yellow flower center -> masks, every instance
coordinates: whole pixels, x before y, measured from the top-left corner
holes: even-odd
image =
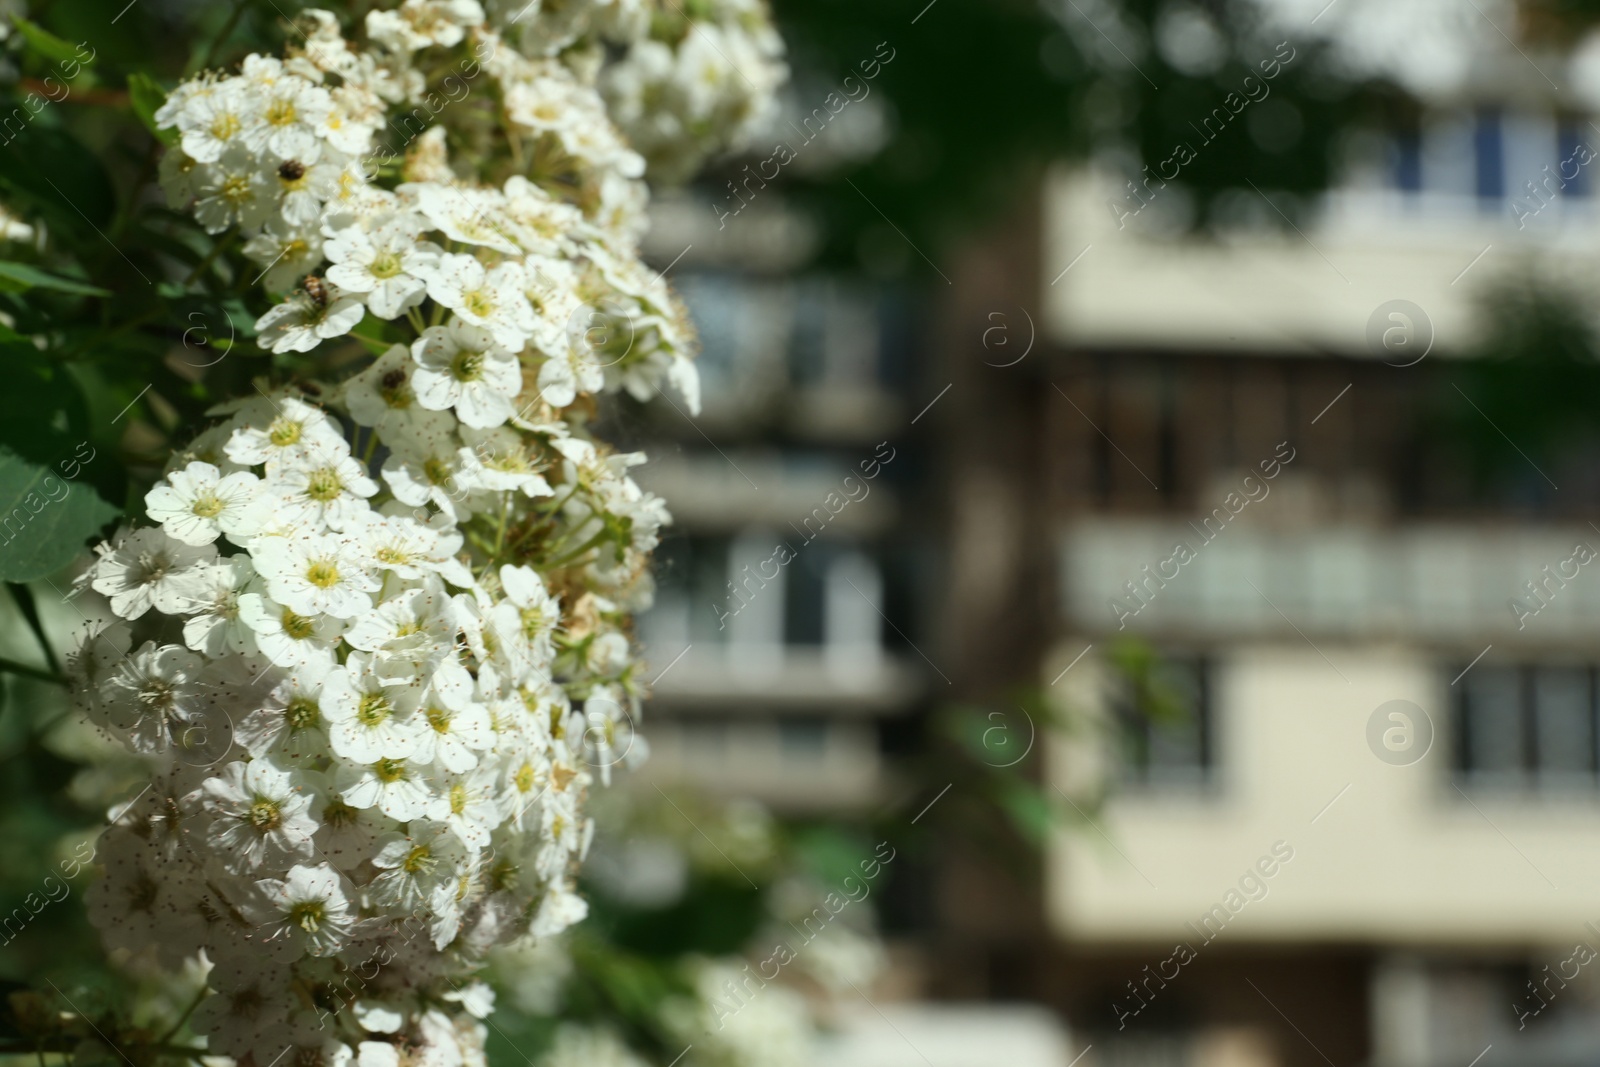
[[[311,619],[301,616],[286,608],[282,613],[281,624],[284,633],[292,639],[303,640],[311,637],[314,632],[314,624]]]
[[[519,791],[525,793],[530,791],[535,783],[536,773],[531,763],[525,762],[514,774],[513,781]]]
[[[267,798],[257,798],[251,805],[246,816],[251,826],[258,831],[263,833],[278,829],[282,824],[282,815],[278,804]]]
[[[407,776],[407,770],[404,761],[384,758],[373,765],[374,772],[381,782],[389,784],[405,780]]]
[[[207,492],[196,499],[191,509],[193,514],[202,518],[210,519],[214,518],[224,510],[224,502],[214,493]]]
[[[482,375],[485,359],[484,353],[476,351],[462,350],[455,355],[451,369],[453,377],[462,382],[470,382],[479,379]]]
[[[277,447],[286,447],[297,443],[301,438],[303,427],[301,423],[281,416],[271,424],[268,433],[268,437],[271,444]]]
[[[284,714],[291,731],[296,731],[316,725],[320,718],[319,708],[315,702],[306,697],[300,696],[291,700],[285,710]]]
[[[377,253],[369,267],[369,273],[374,277],[380,279],[387,279],[395,277],[401,273],[402,265],[401,255],[388,251]]]
[[[338,568],[333,562],[326,560],[317,560],[310,563],[305,573],[306,579],[313,585],[319,588],[326,589],[330,588],[338,583],[340,577]]]
[[[302,901],[294,904],[289,911],[289,920],[308,934],[315,934],[326,920],[326,912],[325,903],[321,901]]]
[[[545,617],[541,608],[531,607],[523,609],[520,614],[523,635],[530,641],[536,640],[545,626]]]
[[[495,306],[492,295],[483,290],[473,290],[463,294],[463,300],[464,310],[471,315],[481,318],[486,318],[493,313]]]
[[[355,719],[362,725],[371,728],[383,724],[393,713],[393,705],[380,693],[365,693],[359,700]],[[384,774],[379,770],[380,778]]]
[[[310,473],[307,483],[306,493],[311,499],[325,503],[338,497],[344,488],[336,468],[321,468]]]
[[[274,100],[267,109],[264,116],[266,122],[270,125],[281,127],[294,124],[299,119],[293,99],[280,97]]]
[[[219,190],[220,196],[229,202],[236,205],[249,201],[254,194],[248,177],[243,175],[230,175],[223,180]]]

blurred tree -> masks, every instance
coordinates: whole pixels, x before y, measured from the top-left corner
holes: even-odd
[[[876,153],[818,174],[799,169],[786,188],[824,222],[824,261],[833,266],[858,265],[880,231],[898,229],[909,243],[936,259],[958,236],[1026,200],[1049,164],[1064,159],[1101,159],[1141,186],[1185,142],[1195,158],[1180,167],[1169,218],[1184,228],[1235,219],[1253,198],[1254,214],[1276,225],[1297,215],[1305,199],[1327,187],[1333,177],[1339,140],[1357,115],[1403,106],[1391,90],[1340,80],[1313,45],[1265,35],[1251,5],[1137,0],[891,0],[869,4],[838,0],[775,0],[796,73],[792,98],[800,116],[820,106],[884,42],[895,54],[870,87],[888,101],[887,134]],[[739,172],[741,159],[711,178],[713,190]],[[1212,123],[1210,140],[1203,125],[1218,107],[1238,120]]]

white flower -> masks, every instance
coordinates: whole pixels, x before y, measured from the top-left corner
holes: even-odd
[[[323,681],[330,667],[322,662],[288,670],[276,683],[269,697],[238,724],[235,735],[238,742],[251,756],[260,759],[281,744],[290,758],[319,755],[326,746],[320,696]]]
[[[310,351],[324,340],[345,335],[361,321],[366,309],[359,296],[345,293],[326,283],[315,282],[314,277],[308,278],[313,288],[296,292],[284,302],[271,308],[256,323],[259,343],[277,353]]]
[[[495,196],[492,191],[426,182],[401,187],[401,192],[414,195],[417,206],[433,225],[454,241],[487,247],[508,255],[518,255],[522,249],[513,236],[519,227],[505,212],[503,198]]]
[[[269,163],[278,194],[278,211],[284,223],[296,227],[312,227],[320,222],[324,203],[338,195],[340,167],[328,162],[303,162],[293,157],[274,164]]]
[[[391,598],[357,620],[345,637],[352,647],[375,654],[372,668],[381,678],[391,682],[401,682],[420,676],[425,677],[441,669],[441,661],[453,650],[457,631],[453,610],[442,586],[434,579],[431,583]]]
[[[374,900],[385,906],[410,911],[425,906],[437,885],[454,883],[459,867],[467,861],[468,851],[455,837],[448,826],[419,818],[412,823],[407,834],[393,834],[382,844],[372,862],[381,872],[371,881],[370,890]]]
[[[552,936],[583,920],[587,915],[587,904],[582,898],[564,886],[555,886],[547,891],[529,928],[529,933],[536,937]]]
[[[559,600],[549,594],[542,579],[536,571],[524,566],[503,565],[500,570],[501,583],[507,599],[517,611],[520,623],[520,636],[528,645],[532,656],[537,662],[548,663],[553,656],[552,633],[559,622],[561,610]]]
[[[312,838],[317,826],[308,814],[310,800],[292,772],[275,766],[264,757],[245,762],[235,762],[223,767],[219,776],[207,779],[202,785],[204,809],[214,816],[207,833],[207,843],[218,850],[223,866],[235,874],[243,874],[267,867],[277,869],[314,858]]]
[[[216,162],[227,148],[243,142],[239,135],[243,128],[248,101],[231,80],[211,86],[207,91],[194,94],[184,101],[174,115],[181,137],[182,151],[197,162],[206,163]]]
[[[195,462],[169,474],[164,484],[159,484],[147,493],[145,498],[147,513],[162,525],[168,534],[187,545],[208,545],[222,534],[248,536],[255,532],[256,523],[249,509],[260,489],[259,479],[247,472],[235,472],[225,476],[211,463]]]
[[[213,234],[230,229],[249,263],[233,289],[289,295],[258,320],[256,341],[293,387],[257,381],[206,413],[221,420],[163,457],[163,481],[146,496],[147,529],[120,533],[78,583],[102,591],[124,620],[92,636],[70,663],[77,706],[153,769],[150,789],[109,813],[108,874],[91,893],[90,912],[109,944],[173,967],[200,955],[212,966],[191,1024],[217,1055],[263,1065],[283,1055],[329,1067],[484,1067],[489,991],[470,977],[489,949],[524,934],[548,938],[585,914],[573,883],[594,831],[585,804],[612,766],[641,756],[629,615],[649,600],[648,557],[668,514],[628,476],[639,457],[596,446],[593,400],[621,390],[642,401],[672,383],[694,404],[693,331],[668,285],[638,259],[646,217],[645,163],[612,122],[625,122],[659,177],[724,150],[761,118],[781,64],[762,0],[708,0],[661,40],[647,0],[495,1],[487,15],[479,0],[393,0],[347,40],[333,11],[302,10],[282,58],[252,53],[234,74],[205,72],[172,88],[155,119],[179,135],[159,166],[167,202]],[[390,115],[403,159],[371,151]],[[307,998],[353,970],[365,987]],[[465,105],[446,69],[455,70],[477,102]],[[21,235],[0,212],[0,235]]]
[[[197,172],[195,216],[208,233],[219,233],[236,224],[246,231],[256,231],[273,212],[275,192],[252,154],[238,147],[230,147],[213,163],[202,164]]]
[[[475,1018],[486,1019],[494,1010],[496,996],[493,989],[483,981],[471,981],[461,988],[445,993],[442,999],[462,1004],[466,1011]]]
[[[505,602],[495,603],[480,592],[475,594],[460,594],[453,599],[457,623],[463,632],[468,646],[480,663],[479,681],[484,683],[484,672],[493,672],[495,677],[507,680],[513,685],[519,683],[536,668],[528,653],[526,643],[520,640],[520,621],[515,608]]]
[[[454,522],[464,521],[473,511],[466,503],[470,488],[459,478],[463,467],[462,449],[453,433],[430,433],[413,440],[397,442],[391,455],[384,463],[381,474],[396,499],[409,506],[420,508],[431,503],[445,516]]]
[[[277,159],[315,162],[321,155],[321,142],[316,133],[318,127],[325,123],[332,108],[332,100],[327,90],[295,75],[285,74],[276,79],[260,93],[247,97],[253,105],[245,113],[242,134],[243,141],[252,151],[266,153]]]
[[[364,766],[382,760],[403,761],[415,751],[420,727],[413,715],[420,701],[420,695],[415,686],[391,684],[379,674],[370,655],[354,651],[343,665],[330,672],[324,682],[321,704],[328,727],[329,741],[337,754]]]
[[[545,464],[531,452],[528,441],[512,430],[504,427],[485,431],[465,431],[462,436],[468,442],[459,451],[460,472],[457,481],[469,489],[493,492],[518,491],[529,496],[552,496],[552,489],[540,472]]]
[[[649,1062],[635,1052],[612,1029],[581,1026],[563,1022],[556,1031],[553,1043],[543,1062],[543,1067],[648,1067]]]
[[[437,266],[441,254],[436,245],[418,241],[423,228],[415,215],[397,213],[379,220],[370,232],[356,225],[347,226],[328,241],[325,252],[332,265],[325,276],[346,292],[364,294],[367,305],[378,318],[393,319],[423,300],[426,289],[426,278]]]
[[[194,597],[186,611],[191,616],[185,621],[183,631],[185,643],[190,649],[214,658],[223,656],[230,652],[248,654],[257,649],[254,632],[241,617],[239,603],[240,593],[255,573],[248,556],[242,554],[220,560],[206,570],[203,578],[197,579]]]
[[[472,584],[471,573],[454,558],[463,545],[462,534],[449,524],[442,528],[422,523],[404,514],[384,514],[369,512],[361,520],[357,535],[376,566],[405,579],[418,579],[429,573],[440,573],[453,584],[464,587]]]
[[[243,247],[244,254],[263,269],[255,279],[269,292],[282,292],[288,289],[299,279],[316,270],[323,260],[323,238],[316,228],[309,226],[296,226],[278,218],[267,222],[260,233],[250,239]]]
[[[465,26],[478,25],[483,21],[483,10],[474,0],[405,0],[397,10],[368,12],[366,19],[366,32],[371,39],[397,52],[412,52],[435,45],[451,46],[462,40]]]
[[[422,702],[422,717],[428,727],[420,731],[416,748],[411,758],[419,764],[434,763],[451,773],[462,773],[478,765],[479,754],[493,748],[495,737],[487,707],[471,699],[470,680],[465,699],[454,696],[434,685]]]
[[[354,421],[360,425],[371,427],[383,442],[392,449],[413,445],[421,440],[449,435],[456,425],[455,417],[449,411],[429,411],[417,403],[413,382],[416,367],[407,345],[395,344],[368,368],[345,383],[344,400]]]
[[[372,595],[382,584],[372,572],[370,560],[354,539],[329,533],[313,533],[291,538],[265,539],[254,551],[255,565],[265,581],[268,594],[276,601],[302,616],[328,615],[338,619],[352,619],[371,609]]]
[[[100,557],[93,569],[92,589],[110,598],[112,612],[123,618],[136,620],[152,608],[166,614],[182,614],[203,587],[205,568],[216,556],[216,549],[210,545],[190,546],[175,540],[162,530],[146,528],[126,532],[111,544],[99,546]]]
[[[418,367],[412,378],[418,404],[434,411],[453,409],[463,423],[474,428],[490,428],[502,425],[513,414],[512,400],[522,387],[519,360],[498,342],[498,334],[458,319],[445,326],[428,327],[411,348]]]
[[[255,883],[259,896],[252,909],[267,928],[269,939],[285,938],[296,948],[312,956],[329,956],[338,951],[347,939],[354,922],[349,902],[341,887],[339,874],[326,862],[314,867],[299,865],[290,868],[285,879],[262,879]]]
[[[334,646],[344,628],[343,621],[331,616],[306,616],[257,593],[244,593],[239,596],[239,612],[241,620],[254,632],[259,649],[274,665],[286,669],[331,665],[335,659]]]
[[[158,180],[164,192],[167,206],[175,210],[185,207],[197,194],[200,182],[206,175],[207,168],[180,149],[174,149],[163,155],[158,168]]]
[[[248,421],[235,430],[229,438],[225,449],[228,459],[243,466],[282,463],[318,445],[336,448],[344,442],[326,415],[319,409],[296,398],[287,397],[279,401],[270,401],[262,406],[271,417],[264,429]]]
[[[474,851],[489,846],[492,832],[502,821],[502,810],[497,798],[496,776],[494,770],[477,770],[445,780],[443,791],[432,797],[427,815],[430,819],[446,824],[462,843]]]
[[[198,656],[176,645],[159,646],[149,641],[109,670],[100,686],[99,699],[108,723],[128,735],[130,747],[142,754],[160,753],[172,747],[174,734],[205,716],[212,695],[202,680],[203,662]]]
[[[282,1051],[281,1032],[287,1021],[289,1004],[281,991],[289,980],[288,967],[269,967],[258,956],[248,962],[248,971],[242,968],[238,980],[230,981],[218,974],[221,966],[215,966],[208,977],[208,984],[226,983],[228,987],[205,998],[190,1018],[194,1032],[206,1035],[208,1050],[240,1060],[252,1055],[257,1063],[270,1062],[270,1057]]]
[[[365,473],[342,440],[327,444],[317,443],[281,461],[269,460],[267,489],[275,496],[281,519],[289,524],[314,529],[324,528],[339,531],[362,521],[371,511],[365,501],[376,493],[378,487]]]
[[[535,324],[531,307],[523,290],[524,279],[520,265],[514,262],[505,262],[488,269],[474,256],[459,254],[445,254],[428,279],[428,295],[440,304],[454,311],[465,323],[486,328],[498,344],[513,353],[521,351]]]
[[[585,348],[592,348],[602,338],[588,331],[598,325],[591,310],[585,305],[578,291],[578,272],[567,260],[544,255],[529,255],[524,263],[524,292],[535,314],[535,324],[529,338],[530,345],[542,353],[554,356],[568,353],[575,339],[582,342]]]
[[[396,758],[380,758],[365,766],[340,765],[338,783],[341,798],[352,807],[358,809],[376,808],[388,817],[402,823],[418,819],[427,813],[429,805],[429,791],[421,769],[405,760]]]

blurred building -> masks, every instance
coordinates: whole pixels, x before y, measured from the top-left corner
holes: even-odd
[[[1049,785],[1087,808],[1104,788],[1111,797],[1093,821],[1056,836],[1040,903],[1057,947],[1028,961],[1029,981],[1095,1046],[1084,1064],[1372,1064],[1396,1067],[1594,1063],[1600,1052],[1600,811],[1600,547],[1592,453],[1541,467],[1504,437],[1519,474],[1485,496],[1435,429],[1441,404],[1471,413],[1455,358],[1471,343],[1482,282],[1540,268],[1583,280],[1600,268],[1600,222],[1582,155],[1600,131],[1529,89],[1528,69],[1452,107],[1422,106],[1415,125],[1364,134],[1347,186],[1330,195],[1314,226],[1241,226],[1221,238],[1174,238],[1160,224],[1161,190],[1137,224],[1120,225],[1115,206],[1131,194],[1100,173],[1058,172],[1046,186],[1033,277],[1012,274],[1010,295],[977,278],[963,302],[967,372],[978,390],[1010,390],[1039,432],[1030,502],[1041,514],[1012,524],[1015,556],[1047,559],[1054,577],[1038,677],[1053,699],[1096,725],[1049,750]],[[1012,369],[983,371],[985,315],[1020,305],[1038,322],[1041,355]],[[1132,638],[1161,654],[1153,690],[1116,670],[1116,648]],[[1239,217],[1276,218],[1273,200],[1246,190]],[[1027,563],[1005,586],[1026,599],[1038,582]],[[1029,385],[1000,385],[978,375],[1012,374]]]
[[[686,196],[658,203],[648,253],[669,274],[701,334],[702,413],[658,405],[648,425],[650,461],[637,480],[669,501],[675,520],[657,556],[657,603],[639,622],[653,672],[648,778],[659,783],[681,781],[766,802],[781,812],[860,811],[888,796],[878,736],[882,722],[908,714],[923,688],[922,671],[907,661],[915,611],[916,534],[908,531],[919,490],[917,461],[904,436],[911,320],[901,295],[853,280],[794,270],[809,251],[805,223],[778,203],[721,225],[711,203]]]
[[[1584,284],[1600,275],[1599,126],[1547,86],[1538,62],[1493,40],[1447,87],[1421,88],[1388,128],[1350,131],[1344,181],[1305,224],[1287,224],[1274,190],[1239,190],[1225,233],[1182,237],[1187,208],[1177,185],[1137,192],[1095,167],[1051,173],[1036,204],[945,268],[920,334],[902,293],[795,270],[808,254],[804,223],[773,202],[719,228],[714,207],[688,197],[660,204],[649,250],[686,298],[703,338],[704,414],[657,410],[643,482],[670,500],[678,523],[662,550],[657,606],[640,621],[656,674],[646,776],[755,796],[786,812],[867,812],[890,797],[883,728],[948,695],[986,698],[1031,681],[1086,729],[1046,742],[1046,784],[1083,818],[1054,837],[1039,885],[1019,887],[957,841],[930,884],[929,989],[950,1001],[1041,1001],[1072,1025],[1072,1047],[1036,1015],[1009,1027],[1003,1012],[949,1021],[917,1002],[862,1017],[828,1053],[834,1062],[1079,1062],[1084,1067],[1486,1067],[1594,1063],[1600,1053],[1600,780],[1600,461],[1586,445],[1541,468],[1485,416],[1483,429],[1526,463],[1487,495],[1436,431],[1441,403],[1470,414],[1458,360],[1474,339],[1484,281],[1547,272]],[[1153,675],[1136,684],[1117,665],[1130,641],[1157,654]]]

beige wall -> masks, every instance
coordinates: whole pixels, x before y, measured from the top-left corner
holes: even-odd
[[[1359,647],[1320,641],[1320,653],[1294,635],[1291,644],[1238,644],[1218,660],[1213,692],[1219,769],[1212,793],[1123,794],[1108,801],[1096,829],[1079,827],[1057,834],[1049,855],[1048,896],[1053,924],[1066,936],[1087,941],[1199,942],[1184,924],[1197,921],[1280,839],[1295,853],[1266,883],[1267,895],[1240,908],[1215,940],[1219,944],[1311,938],[1401,944],[1501,945],[1575,942],[1587,921],[1600,922],[1600,801],[1593,792],[1567,799],[1470,794],[1471,803],[1453,787],[1448,771],[1448,680],[1428,655],[1402,647]],[[1366,721],[1380,703],[1410,699],[1430,713],[1436,728],[1433,750],[1414,766],[1391,766],[1379,760],[1366,745]],[[1047,752],[1052,782],[1074,798],[1091,795],[1103,762],[1093,745],[1055,740]],[[1096,650],[1051,689],[1054,698],[1079,707],[1092,706],[1101,684]],[[1043,676],[1052,679],[1085,645],[1081,638],[1063,642]]]
[[[1223,240],[1176,239],[1153,224],[1156,212],[1120,227],[1108,204],[1130,194],[1104,176],[1061,167],[1047,185],[1041,333],[1067,345],[1188,349],[1215,346],[1242,353],[1371,355],[1365,337],[1368,319],[1378,305],[1399,298],[1421,306],[1436,332],[1435,351],[1446,356],[1472,340],[1474,303],[1480,285],[1497,276],[1525,274],[1536,256],[1544,267],[1573,279],[1596,276],[1595,221],[1564,220],[1560,226],[1518,230],[1508,214],[1485,217],[1469,197],[1445,210],[1419,217],[1393,196],[1352,192],[1331,194],[1317,219],[1303,221],[1299,231],[1233,233]],[[1263,217],[1277,219],[1263,204]]]

